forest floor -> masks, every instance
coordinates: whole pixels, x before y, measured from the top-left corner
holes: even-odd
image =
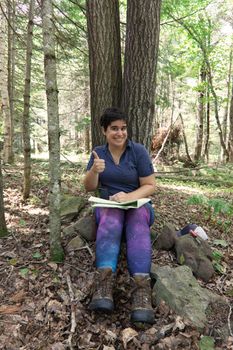
[[[154,307],[156,321],[154,325],[143,328],[135,328],[130,322],[130,286],[124,253],[121,257],[118,270],[115,298],[116,308],[112,315],[105,316],[88,311],[88,305],[91,296],[90,292],[94,274],[94,243],[88,243],[85,248],[70,254],[66,254],[64,263],[58,264],[49,260],[48,202],[48,165],[46,161],[33,160],[32,194],[28,202],[23,202],[21,194],[23,166],[22,161],[12,166],[6,164],[3,168],[5,208],[7,224],[10,235],[0,241],[0,349],[9,350],[19,350],[47,349],[52,350],[75,349],[117,350],[126,349],[160,350],[165,349],[213,349],[213,347],[200,347],[200,340],[203,335],[183,320],[184,327],[179,331],[174,326],[179,319],[165,304]],[[209,235],[211,246],[221,254],[217,267],[218,271],[208,283],[199,282],[203,286],[232,301],[233,291],[233,233],[232,212],[228,210],[232,203],[233,191],[228,187],[210,186],[197,184],[191,176],[190,181],[183,183],[158,180],[158,186],[153,201],[156,211],[156,217],[153,229],[159,234],[165,222],[170,222],[178,229],[191,222],[196,223],[203,227]],[[75,166],[70,163],[63,163],[62,188],[64,192],[86,196],[80,181],[83,171],[82,165]],[[160,252],[153,250],[153,262],[158,265],[168,265],[177,266],[175,256],[170,252]],[[215,338],[215,349],[233,349],[233,336],[223,341]],[[214,320],[213,327],[206,330],[205,335],[213,336]],[[155,334],[160,330],[163,337],[155,341]],[[62,237],[64,249],[68,241],[68,237]],[[231,305],[227,311],[229,321],[231,317]],[[203,200],[203,198],[213,199],[212,204]],[[61,224],[65,226],[69,223],[65,221]],[[231,336],[233,331],[229,325]]]

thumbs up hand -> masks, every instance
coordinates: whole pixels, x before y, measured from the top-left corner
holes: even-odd
[[[104,171],[105,167],[105,161],[104,159],[100,159],[97,153],[93,150],[92,153],[94,157],[94,161],[91,169],[94,173],[98,174]]]

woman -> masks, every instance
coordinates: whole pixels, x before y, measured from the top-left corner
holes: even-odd
[[[132,297],[132,306],[131,321],[138,322],[154,323],[154,315],[151,303],[150,273],[151,261],[151,250],[150,227],[154,219],[154,213],[150,203],[139,208],[124,210],[116,208],[96,208],[95,213],[97,225],[96,252],[96,261],[97,273],[95,289],[90,306],[90,310],[110,312],[114,307],[112,292],[116,270],[122,234],[124,232],[126,240],[128,269],[132,279],[133,290]],[[96,147],[93,151],[88,164],[84,182],[85,190],[90,191],[100,190],[100,197],[120,202],[129,201],[147,197],[153,194],[155,190],[155,182],[153,166],[145,147],[127,139],[127,116],[117,108],[108,108],[102,115],[100,121],[102,131],[106,138],[106,145]]]

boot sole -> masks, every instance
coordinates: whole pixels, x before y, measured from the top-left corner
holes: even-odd
[[[107,299],[101,298],[103,299],[99,299],[92,301],[89,305],[89,309],[93,311],[100,311],[108,313],[112,312],[114,309],[114,304],[112,300],[108,299]]]
[[[154,323],[154,314],[153,310],[133,310],[131,314],[131,322],[135,323],[138,322],[152,324]]]

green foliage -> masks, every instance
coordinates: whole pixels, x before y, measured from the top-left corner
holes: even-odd
[[[8,236],[9,233],[8,233],[7,229],[1,228],[0,231],[0,238],[4,238],[4,237]]]
[[[50,255],[51,253],[51,260],[52,262],[56,262],[57,263],[62,262],[64,261],[64,257],[65,257],[63,249],[58,245],[55,246],[57,247],[52,247],[51,250]]]
[[[220,274],[224,274],[226,269],[225,268],[221,262],[223,258],[223,253],[219,252],[221,251],[215,250],[212,252],[213,266],[216,272]]]
[[[192,205],[196,205],[201,207],[204,209],[204,213],[207,221],[212,220],[219,226],[220,226],[227,234],[231,225],[233,214],[233,205],[229,203],[225,200],[220,198],[213,198],[209,199],[205,196],[201,195],[193,195],[187,200],[187,204]],[[229,218],[229,220],[225,219]],[[222,215],[223,219],[221,217]]]
[[[90,126],[91,122],[91,118],[90,116],[86,116],[82,118],[82,120],[77,123],[76,127],[75,127],[78,132],[82,131],[86,128],[84,127]]]
[[[215,239],[213,242],[214,245],[217,245],[225,248],[229,245],[227,241],[225,240],[219,239]]]
[[[194,195],[192,196],[188,199],[187,204],[192,205],[206,205],[208,202],[208,198],[202,195]]]
[[[38,252],[36,252],[31,256],[35,259],[39,259],[39,260],[43,258],[43,257],[40,252],[36,251]]]
[[[199,344],[200,350],[214,350],[214,345],[215,341],[214,338],[213,338],[209,336],[203,336],[199,342]]]
[[[26,278],[28,275],[30,270],[29,269],[25,267],[26,268],[22,268],[19,270],[19,274],[22,276],[20,277]]]

